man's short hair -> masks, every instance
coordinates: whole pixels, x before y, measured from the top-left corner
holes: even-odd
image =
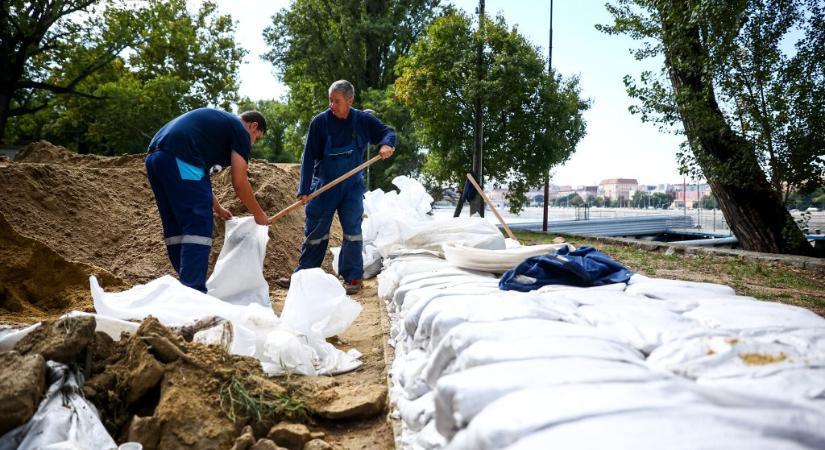
[[[354,98],[355,94],[355,89],[353,85],[349,81],[345,80],[338,80],[331,84],[328,91],[328,94],[332,95],[332,92],[341,92],[345,98],[350,99]]]
[[[265,135],[267,128],[266,121],[263,115],[259,111],[253,110],[249,110],[251,111],[246,111],[240,114],[240,118],[247,123],[257,123],[257,129],[261,131]]]

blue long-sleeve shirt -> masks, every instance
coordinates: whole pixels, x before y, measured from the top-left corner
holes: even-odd
[[[328,132],[332,137],[332,148],[344,147],[352,143],[353,131],[361,137],[361,141],[380,146],[385,144],[395,148],[397,139],[394,130],[372,115],[351,107],[348,117],[342,120],[335,117],[329,109],[315,116],[311,121],[301,161],[301,174],[297,195],[307,195],[311,193],[311,186],[313,178],[318,176],[323,159],[323,154]],[[357,129],[353,130],[353,123],[357,116]],[[358,151],[363,152],[363,148]]]

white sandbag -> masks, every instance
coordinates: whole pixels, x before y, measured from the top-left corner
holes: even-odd
[[[647,353],[664,343],[679,339],[684,336],[703,328],[698,322],[682,315],[671,311],[663,305],[656,301],[638,298],[629,301],[625,300],[612,303],[606,302],[595,305],[582,305],[578,310],[578,316],[597,328],[606,330],[615,335],[621,336],[623,340],[642,352]]]
[[[669,288],[684,288],[691,289],[697,292],[713,293],[714,297],[730,295],[735,295],[735,291],[732,287],[722,284],[658,278],[654,278],[634,273],[628,281],[628,288],[633,287],[628,293],[634,293],[634,295],[646,295],[645,291],[649,291],[652,297],[657,298],[656,293],[657,289],[665,291]],[[676,289],[674,292],[687,292]]]
[[[268,226],[255,224],[254,217],[247,217],[233,218],[225,222],[225,236],[224,243],[215,265],[213,272],[206,283],[208,294],[223,301],[241,305],[256,303],[266,306],[270,305],[268,284],[263,275],[263,266],[266,250],[266,246],[269,239]]]
[[[404,325],[408,335],[414,336],[418,328],[421,317],[423,313],[432,302],[442,298],[458,296],[473,296],[470,298],[479,298],[482,296],[498,293],[497,285],[493,279],[493,283],[475,283],[467,285],[463,284],[454,286],[450,285],[439,285],[431,286],[417,290],[407,296],[404,304],[401,309],[404,320]]]
[[[378,250],[374,245],[365,243],[362,250],[363,256],[363,279],[369,279],[374,277],[380,272],[382,265],[382,258]],[[329,250],[333,257],[331,266],[334,274],[338,275],[339,262],[341,247],[330,247]]]
[[[336,278],[319,268],[299,270],[292,274],[290,286],[281,315],[281,320],[293,330],[308,336],[317,335],[323,338],[328,338],[343,333],[352,323],[362,310],[362,306],[346,295],[345,290]]]
[[[65,365],[52,361],[47,361],[47,373],[49,386],[45,395],[33,416],[28,422],[9,431],[0,438],[0,449],[37,450],[43,449],[78,450],[92,449],[113,450],[118,447],[100,421],[98,412],[94,405],[83,397],[81,386],[82,382],[77,380],[83,376]]]
[[[434,251],[439,253],[443,251],[443,246],[449,243],[461,245],[467,247],[494,250],[500,250],[505,248],[504,238],[498,228],[485,219],[472,217],[468,218],[459,217],[449,219],[435,220],[427,224],[427,226],[408,230],[402,237],[402,241],[398,246],[407,249],[417,249]]]
[[[407,176],[396,176],[391,183],[399,188],[398,201],[402,204],[407,206],[420,216],[422,216],[430,212],[432,208],[433,197],[428,194],[422,184],[416,180]]]
[[[469,426],[455,437],[447,448],[451,450],[466,449],[502,449],[537,431],[558,429],[563,431],[558,441],[547,435],[542,436],[564,448],[581,448],[571,445],[570,434],[564,431],[566,424],[579,424],[576,435],[589,447],[610,448],[625,434],[635,437],[642,429],[646,435],[642,443],[657,443],[658,448],[682,445],[686,448],[745,448],[725,438],[725,433],[740,430],[734,434],[747,443],[772,442],[772,438],[808,445],[812,448],[821,448],[825,443],[825,415],[820,411],[780,401],[705,388],[686,381],[670,379],[637,383],[610,383],[570,384],[517,391],[501,398],[490,404],[473,419]],[[691,446],[691,435],[706,433],[729,445]],[[656,422],[656,416],[665,419]]]
[[[271,375],[283,374],[285,369],[296,367],[295,371],[307,375],[335,374],[349,371],[361,365],[358,352],[343,353],[324,341],[324,336],[342,332],[351,323],[354,308],[351,300],[328,296],[333,292],[328,277],[334,279],[331,275],[314,276],[312,271],[321,269],[309,269],[295,273],[299,278],[294,282],[284,308],[294,323],[280,320],[271,308],[254,303],[243,306],[225,302],[183,285],[169,275],[121,292],[107,293],[102,290],[94,276],[89,277],[95,309],[99,314],[120,319],[141,320],[151,315],[167,326],[181,326],[199,319],[215,316],[232,321],[233,334],[229,353],[254,357],[260,361],[264,370]],[[334,280],[335,287],[342,291],[342,287]],[[296,346],[293,338],[302,344]],[[321,307],[312,308],[313,302]],[[338,314],[331,318],[325,314]],[[307,361],[312,361],[311,371]]]
[[[461,269],[440,269],[435,272],[430,272],[411,275],[405,277],[400,280],[399,285],[392,297],[392,304],[397,308],[403,308],[407,293],[415,292],[421,289],[433,286],[439,286],[444,288],[483,283],[492,286],[498,283],[497,279],[490,278],[486,279],[480,276],[458,271]]]
[[[504,248],[504,249],[491,250],[476,248],[450,242],[443,246],[444,255],[446,260],[457,267],[489,272],[502,273],[513,268],[528,258],[535,256],[551,254],[566,246],[572,251],[576,248],[568,244],[547,244]]]
[[[812,330],[798,330],[786,333],[767,333],[756,336],[748,336],[732,333],[726,336],[698,337],[670,343],[654,350],[647,359],[648,366],[669,371],[694,380],[703,385],[720,387],[746,393],[751,393],[803,403],[812,402],[825,403],[825,329],[817,336],[812,334]]]
[[[804,440],[788,434],[792,429],[779,435],[766,435],[741,423],[753,419],[758,412],[744,411],[742,416],[727,414],[714,414],[719,409],[691,408],[684,410],[668,409],[663,411],[655,410],[631,411],[562,423],[525,436],[506,448],[506,450],[546,450],[550,441],[553,449],[598,450],[609,448],[643,450],[678,449],[685,450],[704,449],[783,450],[811,450],[818,447],[805,445]]]
[[[723,297],[697,299],[698,306],[690,311],[686,312],[684,316],[695,320],[707,328],[717,328],[726,330],[771,329],[777,330],[807,328],[825,328],[825,319],[806,309],[790,305],[773,302],[761,301],[749,297],[739,296],[725,296]]]
[[[458,355],[475,342],[487,340],[522,338],[535,338],[561,336],[601,338],[611,340],[617,340],[608,334],[592,327],[548,320],[532,319],[517,319],[508,321],[494,322],[464,323],[450,330],[433,350],[427,363],[419,374],[404,387],[408,398],[416,398],[423,394],[435,385],[447,367],[454,362]]]
[[[434,401],[432,393],[428,393],[417,399],[413,400],[408,400],[404,398],[399,399],[396,405],[400,414],[400,417],[411,431],[420,431],[432,420],[435,409]]]
[[[737,392],[743,395],[751,395],[755,393],[761,396],[769,397],[815,408],[821,411],[825,411],[825,367],[804,367],[800,368],[788,368],[777,372],[764,374],[758,377],[744,377],[710,378],[700,377],[695,380],[697,384],[711,388]]]
[[[644,356],[637,350],[627,345],[604,339],[587,337],[564,337],[521,338],[478,341],[468,347],[457,357],[452,369],[457,372],[480,366],[509,361],[566,357],[584,357],[635,364],[644,364]]]
[[[503,290],[497,293],[480,296],[475,295],[442,297],[430,302],[422,314],[414,335],[414,341],[420,345],[425,343],[432,348],[453,328],[461,323],[490,322],[519,319],[534,319],[572,321],[567,312],[576,308],[567,305],[559,305],[553,302],[544,301],[541,297],[536,296],[514,295]]]
[[[435,417],[437,430],[448,439],[465,426],[482,410],[490,403],[512,392],[524,389],[573,383],[623,382],[642,382],[666,378],[665,372],[654,372],[642,365],[585,357],[572,356],[543,359],[535,359],[505,362],[478,367],[444,376],[438,382],[435,388]]]
[[[442,268],[455,268],[442,259],[428,252],[417,252],[394,256],[389,259],[384,259],[384,267],[377,277],[379,283],[378,292],[378,296],[383,300],[389,300],[399,285],[402,278],[415,273],[430,272],[436,271]]]

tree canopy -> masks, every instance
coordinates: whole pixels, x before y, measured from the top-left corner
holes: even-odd
[[[272,25],[265,30],[264,38],[270,50],[263,58],[272,63],[279,76],[289,88],[288,101],[290,108],[297,112],[296,123],[287,130],[287,151],[300,158],[304,138],[310,118],[328,106],[327,91],[330,84],[339,79],[346,79],[354,84],[356,91],[355,107],[374,109],[378,118],[396,129],[399,136],[399,145],[390,167],[379,163],[372,167],[372,186],[387,188],[393,174],[402,173],[402,169],[415,171],[418,148],[414,136],[407,134],[409,117],[393,100],[391,86],[396,77],[394,70],[398,58],[407,53],[419,35],[440,11],[440,0],[294,0],[291,5],[274,16]]]
[[[493,20],[484,17],[484,27],[473,27],[473,20],[461,12],[451,12],[433,22],[407,55],[400,59],[395,87],[398,96],[410,110],[416,131],[427,151],[424,172],[440,184],[464,185],[465,173],[470,172],[473,148],[473,100],[479,94],[484,109],[483,162],[485,175],[509,186],[511,210],[519,211],[527,201],[525,194],[529,187],[539,185],[550,168],[566,160],[585,133],[585,125],[582,114],[590,104],[580,98],[577,79],[562,80],[558,75],[547,75],[543,60],[536,49],[515,29],[509,29],[501,16]],[[487,73],[481,81],[476,76],[476,56],[467,49],[475,48],[479,42],[483,47],[483,63]]]
[[[24,64],[25,69],[12,91],[8,115],[13,116],[9,131],[14,139],[51,139],[81,151],[111,154],[145,151],[146,145],[155,131],[167,121],[188,110],[209,105],[228,109],[237,98],[237,71],[244,52],[234,41],[234,24],[229,16],[217,14],[215,3],[205,2],[195,14],[187,12],[185,0],[151,0],[140,3],[110,0],[103,2],[74,1],[32,2],[32,16],[55,18]],[[37,36],[19,32],[21,40],[36,40]]]
[[[683,170],[702,174],[708,181],[728,222],[744,248],[767,252],[811,254],[812,250],[783,206],[788,187],[820,184],[825,173],[823,119],[825,69],[822,46],[825,24],[822,5],[815,0],[744,0],[735,2],[656,0],[619,0],[607,6],[615,20],[612,25],[599,27],[607,33],[624,33],[644,42],[634,53],[637,58],[663,57],[664,63],[660,72],[644,72],[637,78],[628,76],[625,80],[629,94],[639,102],[630,109],[640,114],[642,119],[677,129],[687,137],[681,156]],[[796,55],[788,56],[783,50],[783,41],[794,38],[796,33]]]

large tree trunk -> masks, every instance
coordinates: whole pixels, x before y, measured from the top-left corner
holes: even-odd
[[[5,130],[8,118],[9,109],[11,100],[11,94],[0,93],[0,144],[6,143],[4,139],[5,134]]]
[[[716,100],[712,82],[705,68],[709,50],[704,48],[698,27],[690,21],[690,2],[664,0],[657,3],[662,24],[662,42],[679,112],[694,155],[718,200],[722,211],[731,229],[744,249],[762,252],[813,255],[813,249],[782,203],[779,196],[772,188],[758,162],[752,144],[734,132],[726,120]]]

